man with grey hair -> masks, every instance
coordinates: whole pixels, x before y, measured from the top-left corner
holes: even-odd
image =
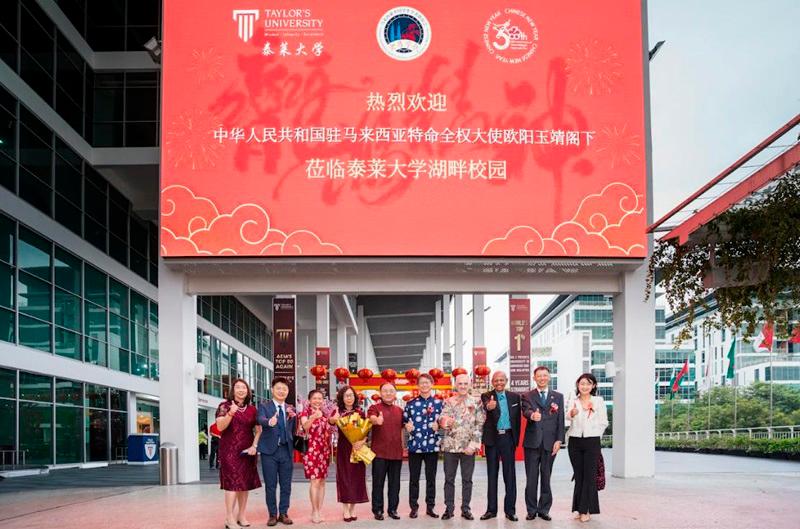
[[[444,454],[445,490],[445,510],[441,520],[451,519],[454,515],[455,493],[455,476],[460,464],[462,485],[461,516],[465,519],[470,520],[474,519],[470,509],[475,453],[480,449],[482,428],[485,418],[484,411],[478,400],[470,395],[471,383],[469,376],[465,374],[456,376],[455,385],[457,394],[446,401],[440,419],[441,431],[445,432],[441,444],[441,450]]]

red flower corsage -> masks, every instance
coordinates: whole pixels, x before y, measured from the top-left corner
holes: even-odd
[[[588,409],[587,417],[590,417],[594,410],[593,409],[593,403],[590,401],[589,400],[587,411]]]
[[[558,413],[559,407],[557,404],[558,403],[552,402],[550,408],[550,415]]]

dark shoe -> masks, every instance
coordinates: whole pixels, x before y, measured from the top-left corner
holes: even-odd
[[[535,513],[528,513],[526,516],[526,520],[531,521],[529,520],[534,520],[537,516],[537,514]]]
[[[388,511],[387,514],[389,517],[395,520],[401,519],[400,518],[400,516],[394,511]]]
[[[480,518],[480,520],[486,520],[497,517],[496,513],[488,512],[487,510]]]
[[[277,525],[278,521],[277,517],[275,516],[269,516],[269,518],[267,524],[267,525],[271,527]]]
[[[462,511],[462,515],[461,513],[462,518],[466,519],[467,520],[474,520],[474,516],[472,515],[471,511],[467,510],[466,511]]]
[[[380,521],[384,520],[384,516],[383,513],[374,513],[374,518],[379,521]]]
[[[278,518],[278,521],[286,525],[292,525],[293,521],[289,518],[287,514],[280,514]]]
[[[516,515],[512,514],[505,514],[505,516],[507,520],[515,522],[518,521],[518,517]]]
[[[426,511],[426,515],[433,518],[439,518],[439,515],[435,512],[434,512],[433,508],[428,508]]]
[[[237,520],[237,525],[242,528],[247,528],[251,526],[251,524],[244,524]]]
[[[448,520],[453,518],[453,512],[449,511],[446,510],[442,515],[441,518],[443,520]]]
[[[550,515],[546,513],[539,513],[539,517],[543,520],[547,521],[551,521],[552,519]]]
[[[416,519],[418,516],[418,509],[415,508],[410,511],[409,518]]]
[[[349,517],[343,517],[343,521],[348,523],[352,521],[353,520]]]

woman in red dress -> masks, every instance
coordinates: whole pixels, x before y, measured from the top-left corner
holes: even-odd
[[[227,529],[236,529],[250,526],[246,516],[248,491],[261,487],[261,483],[257,471],[257,453],[256,448],[262,429],[257,423],[257,409],[252,403],[252,394],[248,384],[242,379],[237,379],[234,383],[227,400],[220,404],[216,413],[216,424],[221,433],[218,451],[220,486],[225,492],[226,518],[225,525]],[[238,503],[238,512],[233,513]]]
[[[343,518],[345,522],[351,522],[357,520],[355,513],[355,504],[369,502],[366,484],[366,466],[363,462],[351,463],[350,458],[351,454],[354,449],[358,450],[365,444],[365,440],[358,441],[353,445],[344,435],[339,434],[336,455],[336,485],[338,502],[343,504]],[[337,392],[337,405],[339,414],[343,417],[353,414],[358,414],[363,419],[365,415],[356,405],[356,392],[351,386],[344,386]]]
[[[331,417],[326,417],[322,409],[324,401],[323,393],[318,390],[312,390],[308,396],[308,405],[300,415],[300,424],[308,439],[308,447],[302,458],[305,476],[310,482],[309,492],[312,510],[312,523],[318,523],[322,521],[321,512],[325,491],[325,482],[332,452],[331,445],[331,435],[332,431],[329,421],[338,418],[338,413]]]

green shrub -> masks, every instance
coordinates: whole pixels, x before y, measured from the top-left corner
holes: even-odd
[[[800,438],[784,439],[770,439],[760,438],[752,439],[746,436],[738,436],[734,437],[713,437],[706,439],[656,439],[656,449],[691,451],[730,451],[755,456],[779,456],[794,458],[800,458]]]

